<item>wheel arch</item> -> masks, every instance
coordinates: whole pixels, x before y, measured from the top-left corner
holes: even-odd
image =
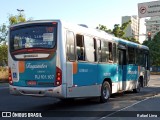
[[[106,78],[104,79],[102,84],[106,81],[110,84],[111,92],[112,94],[112,82],[111,78]]]

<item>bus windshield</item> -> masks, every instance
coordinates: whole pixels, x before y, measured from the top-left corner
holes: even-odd
[[[11,52],[13,52],[21,49],[34,48],[50,48],[54,48],[56,44],[57,32],[56,34],[57,28],[54,26],[45,26],[47,25],[40,26],[36,25],[38,26],[33,25],[35,26],[25,26],[17,28],[12,28],[10,31],[10,47]]]

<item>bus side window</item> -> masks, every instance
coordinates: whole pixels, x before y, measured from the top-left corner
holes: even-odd
[[[144,66],[144,57],[143,50],[138,50],[138,65],[145,67]]]
[[[149,54],[146,54],[146,66],[147,70],[150,70],[150,63],[149,58]]]
[[[114,63],[117,63],[117,50],[116,43],[113,43],[113,59]]]
[[[109,63],[112,63],[113,62],[113,58],[112,47],[112,43],[110,42],[108,43],[109,49]]]
[[[75,52],[75,46],[74,48],[75,44],[74,33],[70,31],[67,31],[66,34],[66,41],[67,39],[66,47],[67,51],[66,49],[67,53],[66,55],[67,59],[67,60],[71,61],[75,61],[76,57]]]
[[[103,40],[102,42],[101,40],[101,59],[102,61],[100,62],[108,62],[109,58],[109,53],[108,42]]]
[[[95,39],[96,43],[96,57],[98,58],[96,58],[98,62],[99,62],[103,61],[101,59],[101,40],[99,39]]]
[[[78,35],[77,33],[76,37],[76,41],[77,45],[76,44],[77,54],[77,59],[80,60],[84,61],[85,60],[84,47],[84,36],[82,35]]]
[[[135,49],[132,47],[128,47],[128,64],[135,64]]]
[[[98,60],[97,55],[98,55],[97,52],[97,47],[96,40],[97,39],[93,38],[94,42],[94,57],[96,63],[98,61],[97,58]]]
[[[144,67],[147,69],[145,70],[149,70],[150,67],[149,62],[149,52],[148,51],[144,51],[144,59],[145,57],[144,62]]]
[[[136,65],[139,65],[139,61],[140,57],[139,56],[139,51],[140,50],[136,49],[136,53],[135,60]]]
[[[91,62],[95,62],[95,50],[94,41],[93,37],[85,36],[84,37],[85,51],[85,57],[86,61]]]

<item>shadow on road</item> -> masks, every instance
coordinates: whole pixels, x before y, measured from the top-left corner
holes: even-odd
[[[54,110],[75,110],[73,109],[78,110],[82,108],[80,107],[88,107],[92,106],[108,104],[108,105],[114,101],[114,102],[117,101],[135,100],[141,100],[146,98],[149,97],[156,95],[160,93],[160,87],[145,87],[144,89],[143,87],[140,93],[133,93],[132,91],[128,91],[123,93],[117,93],[112,95],[110,99],[107,103],[99,104],[99,99],[97,98],[90,98],[80,99],[76,99],[72,100],[74,99],[62,100],[57,100],[57,101],[50,104],[48,104],[37,106],[35,107],[36,111],[37,109],[40,110],[49,110],[47,111]]]

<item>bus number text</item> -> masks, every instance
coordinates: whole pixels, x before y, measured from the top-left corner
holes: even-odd
[[[35,75],[35,79],[54,79],[54,75]]]

